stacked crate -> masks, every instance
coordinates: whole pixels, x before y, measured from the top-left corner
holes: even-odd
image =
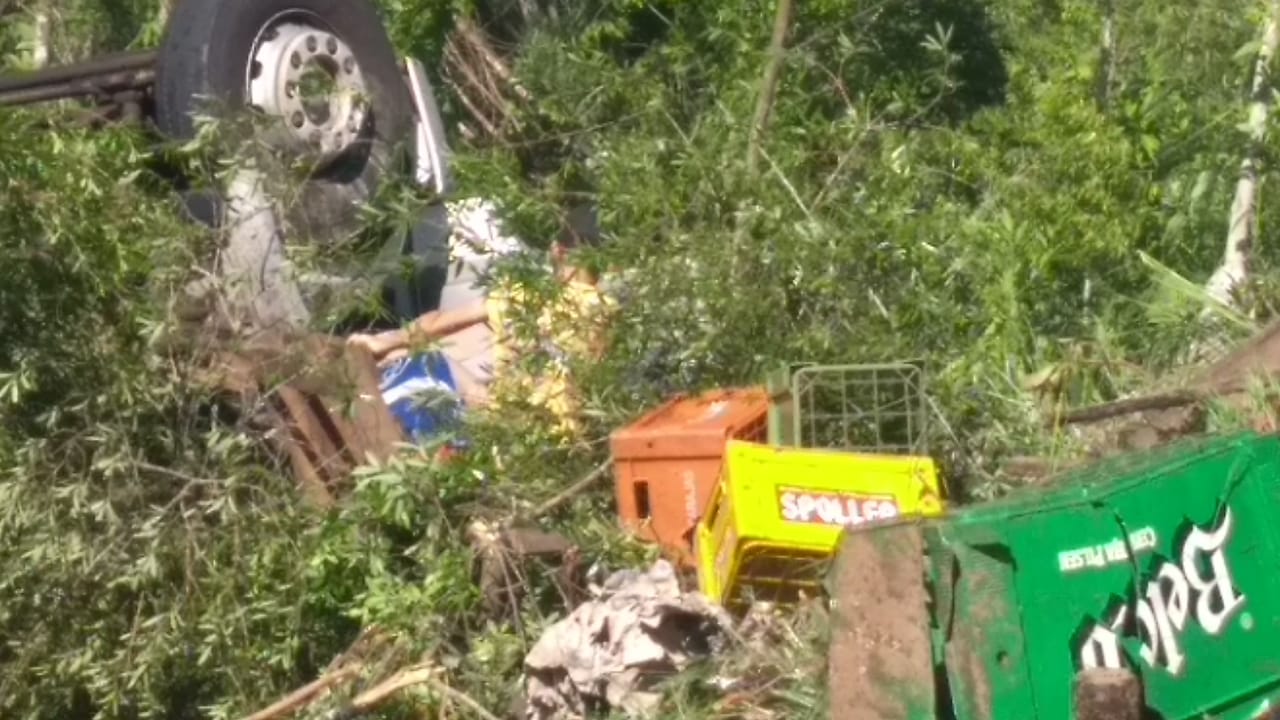
[[[611,447],[615,465],[615,491],[620,522],[641,539],[659,544],[667,555],[693,568],[692,532],[720,476],[726,441],[732,439],[764,441],[767,435],[768,395],[762,387],[717,390],[675,397],[611,436]]]

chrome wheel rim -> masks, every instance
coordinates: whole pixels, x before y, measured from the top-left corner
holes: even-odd
[[[251,106],[278,120],[285,131],[278,136],[289,149],[315,154],[322,163],[330,162],[351,148],[359,139],[368,121],[367,88],[361,68],[351,48],[336,34],[294,17],[284,16],[268,21],[253,43],[246,75],[246,95]]]

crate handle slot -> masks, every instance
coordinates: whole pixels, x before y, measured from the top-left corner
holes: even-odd
[[[649,484],[648,480],[637,480],[633,485],[633,490],[637,516],[642,519],[647,519],[651,518],[651,504]]]

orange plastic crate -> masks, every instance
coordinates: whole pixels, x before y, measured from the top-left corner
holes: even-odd
[[[763,387],[714,390],[695,396],[677,396],[610,436],[615,468],[615,487],[618,512],[622,525],[644,540],[658,543],[667,555],[688,566],[693,567],[692,529],[701,515],[719,478],[725,447],[728,439],[766,442],[769,396]]]

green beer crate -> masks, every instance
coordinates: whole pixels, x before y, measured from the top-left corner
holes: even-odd
[[[1128,668],[1139,676],[1148,709],[1164,720],[1248,720],[1270,714],[1280,696],[1280,438],[1249,433],[1185,442],[1087,467],[997,501],[957,510],[936,521],[869,528],[855,541],[902,566],[903,546],[919,547],[927,587],[920,617],[929,617],[931,648],[911,655],[935,680],[936,703],[921,701],[917,686],[898,711],[879,714],[878,718],[981,720],[1073,720],[1072,683],[1078,671],[1097,667]],[[860,620],[855,609],[837,621],[856,628]],[[885,681],[878,687],[889,694],[904,686]],[[838,682],[842,670],[833,663],[831,680]]]

